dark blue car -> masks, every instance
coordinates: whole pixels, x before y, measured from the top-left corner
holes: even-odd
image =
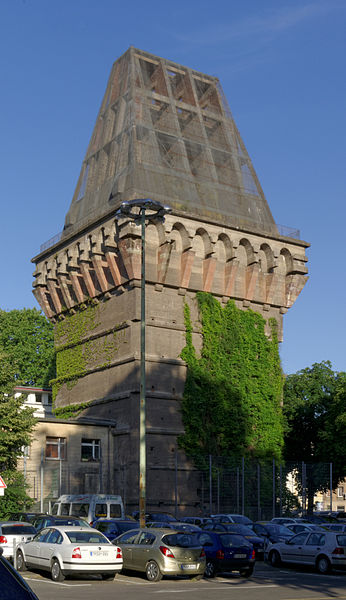
[[[238,534],[244,537],[249,543],[253,545],[255,552],[256,560],[264,560],[264,540],[261,536],[256,535],[252,529],[244,525],[236,523],[214,523],[209,525],[204,526],[204,530],[219,532],[225,532],[225,531]]]
[[[93,527],[104,534],[111,542],[117,537],[128,530],[137,529],[138,531],[139,527],[138,522],[131,520],[107,519],[105,518],[101,518],[94,521]]]
[[[205,577],[213,577],[219,572],[227,572],[238,571],[242,577],[250,577],[253,572],[255,561],[255,551],[251,543],[249,542],[241,535],[228,532],[224,532],[202,531],[202,532],[194,534],[199,544],[202,545],[206,555],[206,564]]]

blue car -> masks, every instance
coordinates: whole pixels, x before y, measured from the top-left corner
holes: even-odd
[[[101,518],[94,521],[93,526],[95,528],[102,533],[111,541],[123,533],[129,530],[136,529],[138,530],[139,528],[138,522],[131,520],[107,519],[105,518]]]
[[[205,576],[210,578],[215,576],[218,572],[229,572],[238,571],[242,577],[250,577],[253,572],[255,561],[255,551],[252,544],[241,535],[228,532],[204,531],[198,533],[196,532],[195,536],[199,544],[203,547],[206,557],[206,563]]]
[[[220,533],[225,531],[238,534],[244,537],[249,543],[253,545],[255,552],[256,560],[264,560],[264,539],[254,533],[254,532],[251,528],[241,524],[235,523],[214,523],[209,525],[204,526],[204,530],[219,532]]]

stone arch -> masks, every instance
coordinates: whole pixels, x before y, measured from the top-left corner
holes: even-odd
[[[282,248],[284,249],[281,249],[279,258],[278,263],[278,272],[282,275],[287,275],[292,272],[293,268],[293,260],[292,256],[290,252],[287,248]]]
[[[208,233],[205,229],[200,227],[196,231],[196,233],[193,239],[192,246],[194,250],[194,247],[196,238],[198,239],[198,237],[203,241],[203,247],[199,241],[197,243],[196,256],[200,256],[202,259],[208,256],[213,253],[213,249],[210,237]],[[199,248],[202,255],[198,252],[198,248]]]
[[[274,265],[274,254],[271,248],[267,243],[263,243],[260,247],[259,254],[259,268],[262,273],[268,273],[272,272]]]
[[[232,243],[228,235],[221,233],[218,237],[215,247],[215,252],[217,260],[223,263],[228,262],[233,256],[233,252]]]
[[[170,235],[171,241],[175,243],[175,250],[181,253],[191,248],[191,242],[190,237],[187,230],[183,224],[179,222],[175,222],[173,226]]]
[[[253,248],[251,244],[248,239],[242,238],[239,243],[236,254],[239,261],[242,266],[246,267],[256,261],[255,260]]]

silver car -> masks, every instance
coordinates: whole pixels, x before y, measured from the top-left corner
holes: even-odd
[[[100,532],[90,527],[62,526],[43,528],[30,542],[22,543],[18,546],[16,556],[18,571],[24,571],[28,567],[50,571],[53,581],[63,581],[65,576],[73,574],[100,574],[103,579],[114,579],[115,575],[122,569],[122,553],[120,548],[114,545]]]
[[[163,575],[187,575],[194,578],[200,579],[204,574],[206,563],[205,553],[202,547],[196,540],[195,535],[187,532],[181,532],[166,528],[158,529],[150,529],[144,528],[126,532],[111,542],[121,547],[123,555],[123,565],[125,569],[145,572],[148,580],[152,582],[159,581]]]
[[[0,546],[3,551],[3,556],[9,560],[13,560],[14,548],[17,545],[21,542],[32,539],[36,533],[36,529],[31,523],[20,521],[2,521],[0,524]]]
[[[318,532],[303,532],[294,536],[285,542],[280,542],[270,545],[267,549],[268,559],[272,566],[278,566],[282,563],[289,563],[314,566],[321,574],[327,573],[333,568],[346,569],[346,534],[326,531]]]

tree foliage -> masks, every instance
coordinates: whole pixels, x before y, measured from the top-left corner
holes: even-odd
[[[285,456],[288,461],[303,461],[311,465],[317,465],[321,463],[333,463],[333,488],[346,477],[345,449],[346,445],[346,373],[342,372],[338,373],[333,371],[329,361],[324,361],[313,365],[287,377],[284,386],[285,449]],[[312,501],[315,491],[328,489],[330,484],[329,475],[329,469],[316,468],[310,468],[310,476],[307,481],[309,505],[309,510],[312,510]]]
[[[275,323],[272,323],[272,339],[268,339],[265,333],[265,319],[251,310],[241,311],[232,300],[224,307],[209,293],[197,292],[197,298],[202,329],[203,347],[199,358],[192,343],[192,327],[188,305],[185,305],[186,345],[181,355],[188,365],[182,408],[182,413],[185,432],[180,438],[180,446],[191,456],[203,456],[210,454],[221,456],[237,456],[252,455],[258,458],[273,457],[280,458],[283,441],[281,406],[282,392],[282,377]]]
[[[55,357],[53,331],[53,326],[37,308],[29,309],[5,311],[0,310],[0,348],[15,367],[14,377],[16,385],[29,385],[37,387],[49,387],[49,380],[55,377]]]

